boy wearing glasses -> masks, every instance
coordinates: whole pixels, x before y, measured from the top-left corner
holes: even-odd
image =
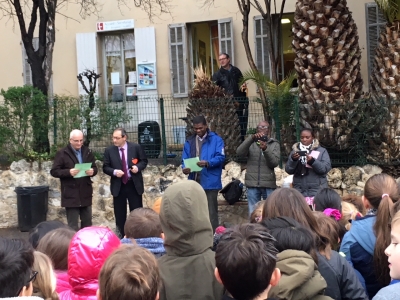
[[[261,121],[257,127],[257,132],[254,134],[249,136],[236,150],[237,155],[245,157],[247,156],[247,168],[245,178],[245,184],[247,188],[247,195],[249,212],[249,216],[251,215],[257,202],[261,201],[261,198],[265,200],[274,190],[276,187],[276,179],[274,171],[274,168],[278,166],[280,155],[280,146],[277,140],[268,137],[269,129],[269,123],[265,121]]]
[[[33,250],[27,242],[17,239],[9,239],[0,237],[0,298],[5,299],[17,297],[21,297],[29,299],[43,299],[41,298],[31,296],[33,291],[32,282],[36,279],[37,272],[32,270],[33,263],[34,261]]]

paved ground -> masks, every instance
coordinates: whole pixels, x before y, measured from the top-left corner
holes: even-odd
[[[14,238],[20,238],[26,240],[28,240],[28,237],[29,233],[27,232],[20,232],[18,228],[0,228],[0,235],[1,237]]]

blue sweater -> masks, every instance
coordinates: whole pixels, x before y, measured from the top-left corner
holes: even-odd
[[[145,248],[151,252],[157,257],[160,257],[165,254],[164,242],[162,238],[152,237],[148,238],[145,238],[135,239],[136,244],[141,247]],[[124,238],[120,240],[122,244],[133,244],[132,240],[128,238]]]

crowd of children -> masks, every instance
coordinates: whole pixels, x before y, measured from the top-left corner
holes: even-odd
[[[369,178],[365,185],[363,196],[349,195],[341,198],[333,189],[323,188],[315,196],[312,203],[307,203],[303,195],[294,188],[278,188],[265,200],[257,203],[248,223],[225,228],[221,226],[213,232],[209,217],[206,193],[196,181],[186,181],[174,184],[167,188],[161,200],[157,201],[157,209],[140,208],[130,212],[125,225],[125,237],[121,240],[107,227],[87,227],[76,232],[61,222],[51,221],[41,223],[31,231],[28,242],[16,239],[0,238],[0,299],[8,299],[16,297],[29,299],[70,300],[98,299],[103,300],[158,300],[200,299],[233,300],[290,299],[294,300],[311,299],[371,299],[375,300],[400,299],[400,226],[399,188],[395,180],[387,174],[378,174]]]

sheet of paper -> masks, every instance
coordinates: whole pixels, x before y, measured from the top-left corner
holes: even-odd
[[[92,163],[84,163],[80,164],[75,164],[75,166],[74,168],[79,170],[78,174],[73,177],[75,178],[79,178],[83,177],[88,176],[85,172],[86,171],[90,169],[91,169]]]
[[[128,75],[129,79],[128,78],[129,82],[129,83],[136,84],[137,82],[136,72],[134,71],[130,72],[128,72],[129,76]]]
[[[193,157],[195,158],[184,159],[184,164],[186,168],[190,168],[191,170],[191,172],[198,172],[202,170],[202,167],[199,167],[197,164],[198,161],[199,163],[199,157]]]
[[[318,157],[320,153],[320,151],[317,151],[313,150],[309,155],[311,156],[316,160]],[[307,168],[311,168],[313,167],[307,164],[306,165]]]
[[[120,73],[118,72],[112,72],[111,75],[111,84],[115,85],[120,84]]]

